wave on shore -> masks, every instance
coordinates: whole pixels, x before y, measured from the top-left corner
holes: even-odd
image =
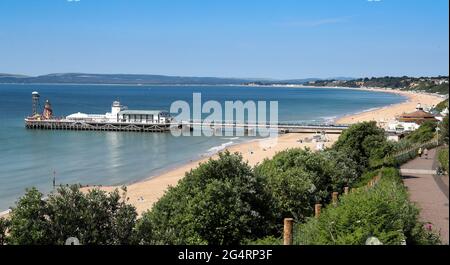
[[[229,146],[233,145],[234,143],[233,141],[229,141],[229,142],[224,143],[218,146],[213,147],[208,150],[207,153],[210,154],[214,154],[218,152],[223,150]]]

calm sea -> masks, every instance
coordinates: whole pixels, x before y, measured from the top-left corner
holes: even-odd
[[[305,122],[309,123],[322,122],[350,113],[354,113],[404,101],[403,97],[394,94],[342,89],[314,88],[285,88],[222,86],[133,86],[99,85],[20,85],[0,84],[0,211],[7,209],[22,195],[27,187],[36,187],[45,193],[51,191],[54,171],[57,184],[79,183],[93,185],[108,185],[123,184],[141,180],[219,149],[224,146],[250,140],[246,137],[175,137],[168,133],[96,132],[53,131],[28,130],[24,128],[24,118],[31,113],[31,91],[38,91],[41,95],[41,106],[46,98],[51,101],[55,115],[62,116],[77,112],[94,113],[102,114],[109,111],[112,101],[118,99],[131,109],[169,109],[172,102],[178,100],[192,101],[192,93],[197,92],[202,93],[202,101],[215,100],[222,102],[229,100],[279,101],[279,120],[287,122]]]

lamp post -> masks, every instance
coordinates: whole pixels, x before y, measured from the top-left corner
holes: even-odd
[[[438,146],[439,144],[439,134],[440,128],[438,127],[436,127],[436,140]]]

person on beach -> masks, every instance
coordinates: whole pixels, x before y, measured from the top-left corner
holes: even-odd
[[[419,148],[418,150],[418,154],[421,159],[422,156],[422,148]]]

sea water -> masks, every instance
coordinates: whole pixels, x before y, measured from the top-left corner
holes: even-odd
[[[330,88],[255,87],[237,86],[141,86],[95,85],[0,84],[0,211],[8,209],[23,194],[28,187],[36,187],[43,193],[51,192],[54,175],[57,184],[110,185],[121,185],[145,179],[169,169],[221,150],[228,146],[250,140],[252,137],[176,137],[168,133],[103,132],[95,131],[63,131],[27,130],[24,126],[24,120],[31,112],[31,91],[38,91],[41,96],[41,108],[45,99],[49,99],[52,104],[55,116],[64,116],[77,112],[103,114],[110,111],[111,101],[118,100],[131,109],[169,110],[172,103],[177,100],[192,102],[193,93],[201,93],[202,101],[216,100],[222,103],[226,101],[278,101],[279,122],[325,123],[340,116],[397,103],[406,100],[402,96],[390,93]]]

